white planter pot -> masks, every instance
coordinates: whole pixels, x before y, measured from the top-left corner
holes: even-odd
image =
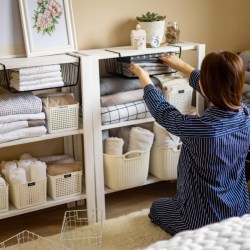
[[[165,20],[161,21],[147,22],[139,22],[141,29],[146,31],[146,43],[149,44],[151,43],[152,37],[157,36],[159,37],[161,43],[164,42],[165,26]]]

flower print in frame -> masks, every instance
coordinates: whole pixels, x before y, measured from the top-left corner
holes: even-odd
[[[65,53],[76,51],[77,47],[74,24],[71,1],[69,0],[19,0],[19,2],[21,17],[25,44],[26,54],[29,57],[36,56],[40,56]]]

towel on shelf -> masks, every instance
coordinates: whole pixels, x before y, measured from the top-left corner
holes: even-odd
[[[35,80],[29,81],[24,81],[26,82],[15,80],[17,79],[11,79],[10,82],[10,86],[12,87],[19,86],[20,88],[23,87],[36,87],[38,85],[52,84],[58,82],[62,81],[62,77],[54,77],[52,78],[43,78]]]
[[[57,163],[71,163],[75,162],[74,158],[68,155],[64,155],[66,154],[62,155],[52,155],[40,157],[37,159],[39,160],[46,163],[48,165],[54,164]]]
[[[54,65],[47,65],[43,66],[29,67],[25,68],[15,69],[12,71],[16,71],[19,75],[20,76],[25,76],[38,74],[42,74],[52,72],[59,71],[61,70],[60,65],[56,64]]]
[[[4,179],[4,177],[3,179],[0,175],[0,188],[6,187],[6,183]]]
[[[9,180],[10,184],[15,185],[25,184],[27,183],[25,170],[21,168],[17,168],[15,169],[11,169],[9,172]]]
[[[48,166],[47,170],[47,174],[50,176],[54,176],[66,174],[74,172],[81,171],[82,169],[82,164],[79,162],[74,162],[72,163],[56,163]]]
[[[0,116],[14,115],[21,114],[32,114],[41,113],[42,111],[42,99],[36,96],[31,92],[27,92],[29,93],[5,93],[0,95],[0,108],[1,106],[0,112]]]
[[[15,121],[17,122],[13,122],[0,124],[0,134],[1,134],[12,131],[17,130],[22,128],[26,128],[29,127],[28,121]]]
[[[4,176],[7,182],[9,182],[9,171],[10,171],[17,168],[17,164],[16,161],[2,161],[1,164],[1,172]]]
[[[139,127],[132,127],[131,132],[130,130],[129,142],[128,151],[138,150],[145,151],[149,151],[151,148],[153,143],[154,135],[152,132],[146,129]]]
[[[131,126],[128,126],[124,127],[120,127],[117,132],[117,137],[118,137],[122,139],[123,139],[124,143],[123,148],[123,153],[127,153],[128,151],[129,142],[130,132],[132,127]]]
[[[42,79],[57,78],[61,78],[62,80],[62,75],[61,71],[57,71],[46,73],[40,74],[24,75],[20,75],[19,72],[15,71],[12,71],[10,75],[11,79],[13,79],[16,83],[17,81],[22,83],[37,80]]]
[[[25,160],[21,160],[17,161],[17,163],[18,167],[23,169],[25,170],[26,178],[27,182],[30,182],[31,180],[31,173],[30,168],[31,170],[31,165],[36,161],[31,159],[27,159]]]
[[[28,127],[44,126],[46,125],[45,119],[42,119],[38,120],[31,120],[27,121],[28,123]]]
[[[106,154],[113,155],[122,155],[123,153],[123,146],[124,142],[123,139],[115,137],[109,137],[111,138],[107,138],[105,141],[104,153]]]
[[[35,127],[32,127],[24,128],[9,132],[2,134],[0,134],[0,143],[2,143],[19,139],[34,137],[42,136],[42,135],[46,134],[47,129],[46,128],[45,126],[39,126]]]
[[[41,84],[29,85],[19,86],[21,85],[14,83],[16,84],[14,84],[9,85],[19,91],[26,91],[37,90],[51,88],[58,87],[62,87],[64,86],[64,82],[60,80],[61,81],[54,81],[46,83]]]
[[[30,168],[30,172],[31,180],[32,182],[40,180],[42,180],[46,179],[47,167],[46,163],[39,161],[35,161],[31,164]]]
[[[101,96],[100,100],[101,104],[102,107],[109,106],[117,105],[121,104],[128,103],[140,100],[144,99],[143,98],[143,89],[139,89],[135,90],[132,90],[118,93],[109,95]]]
[[[12,115],[0,116],[0,124],[14,122],[19,121],[34,120],[45,119],[45,113],[43,112],[40,113],[32,114],[33,113],[29,114],[18,114]]]
[[[156,122],[154,122],[153,127],[154,138],[153,145],[156,146],[160,147],[161,146],[170,147],[174,147],[178,145],[180,141],[180,139],[179,137],[172,134],[166,130],[166,129]]]

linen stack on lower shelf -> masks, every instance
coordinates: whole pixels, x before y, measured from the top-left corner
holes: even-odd
[[[42,102],[40,98],[31,93],[4,93],[0,95],[0,143],[2,143],[14,140],[25,138],[41,136],[45,134],[47,130],[45,126],[45,115],[42,111]]]
[[[64,86],[60,65],[48,65],[44,66],[41,66],[25,68],[22,68],[11,71],[10,78],[10,86],[15,89],[19,91],[27,91],[34,90],[51,88],[56,87],[60,87]]]
[[[140,83],[140,79],[129,79],[118,77],[107,77],[101,78],[100,87],[101,99],[100,97],[101,107],[101,117],[103,125],[113,124],[126,121],[151,117],[151,115],[143,99],[143,90]],[[151,77],[152,82],[158,87],[160,86],[160,81],[154,77]]]

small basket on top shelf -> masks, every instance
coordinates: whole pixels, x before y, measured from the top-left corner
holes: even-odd
[[[4,63],[0,61],[0,86],[4,88],[13,93],[19,92],[32,91],[36,91],[40,90],[56,88],[71,87],[77,85],[80,78],[79,76],[80,58],[78,62],[47,64],[42,65],[38,66],[21,66],[18,68],[11,68],[7,67]]]

